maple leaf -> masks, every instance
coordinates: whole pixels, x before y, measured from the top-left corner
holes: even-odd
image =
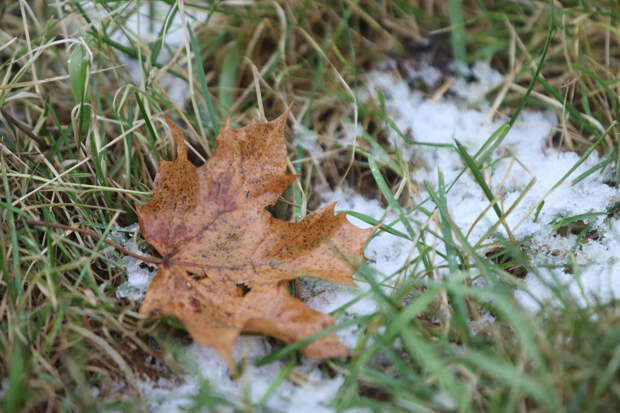
[[[150,285],[140,309],[141,314],[157,311],[175,316],[181,320],[195,341],[215,348],[233,371],[232,349],[241,331],[263,333],[289,343],[298,341],[334,325],[332,316],[311,309],[288,293],[283,283],[301,276],[312,276],[338,283],[353,284],[352,276],[363,253],[364,245],[374,229],[359,229],[348,222],[345,213],[334,214],[335,204],[324,207],[297,223],[286,222],[273,217],[264,207],[275,204],[281,194],[298,176],[286,173],[287,156],[284,132],[288,110],[276,120],[261,124],[252,123],[242,129],[232,130],[227,123],[217,138],[217,149],[204,165],[196,167],[188,161],[181,130],[167,119],[176,144],[177,158],[173,162],[162,161],[154,183],[152,200],[137,208],[140,227],[147,241],[157,249],[164,261]],[[348,355],[348,350],[332,332],[306,345],[301,351],[309,358],[320,359]]]

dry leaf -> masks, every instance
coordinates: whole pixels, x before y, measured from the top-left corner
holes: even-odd
[[[334,215],[334,204],[321,209],[298,223],[285,222],[274,218],[264,207],[275,203],[283,191],[296,179],[296,175],[286,174],[287,156],[284,133],[287,111],[276,120],[262,124],[253,124],[234,131],[227,124],[217,139],[217,148],[213,156],[198,169],[188,161],[182,134],[176,126],[168,121],[177,147],[177,159],[172,162],[162,161],[156,177],[151,201],[138,208],[139,224],[146,239],[162,255],[164,262],[149,287],[139,312],[147,313],[157,310],[175,316],[181,320],[196,342],[215,347],[233,370],[232,350],[240,331],[257,332],[276,337],[288,343],[298,341],[333,325],[335,321],[331,316],[311,309],[288,293],[283,283],[301,276],[312,276],[339,283],[351,284],[357,260],[363,257],[363,246],[374,229],[358,229],[348,222],[344,213]],[[314,341],[301,350],[307,357],[317,359],[347,355],[348,350],[333,333]]]

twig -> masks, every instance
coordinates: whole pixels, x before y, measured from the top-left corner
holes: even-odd
[[[43,150],[46,150],[50,148],[50,146],[46,144],[43,140],[35,135],[21,122],[13,117],[6,111],[2,108],[0,111],[4,117],[16,127],[40,145]]]
[[[62,224],[48,222],[37,220],[27,220],[26,223],[31,226],[45,226],[72,231],[91,236],[106,243],[106,244],[110,245],[122,253],[146,262],[154,264],[161,264],[165,262],[165,259],[139,255],[114,242],[104,238],[92,230],[73,227]]]

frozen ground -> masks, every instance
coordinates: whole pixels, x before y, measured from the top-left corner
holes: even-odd
[[[529,238],[526,251],[539,269],[539,274],[529,273],[524,281],[524,288],[516,292],[516,298],[526,308],[535,311],[541,303],[554,302],[549,284],[558,283],[583,305],[610,300],[620,294],[620,268],[617,257],[620,246],[620,221],[604,213],[618,198],[618,190],[606,184],[611,178],[611,171],[603,169],[573,185],[572,180],[601,161],[595,151],[566,178],[561,178],[580,161],[579,154],[556,150],[549,143],[558,125],[553,112],[524,111],[491,158],[497,161],[485,177],[495,195],[502,195],[500,204],[504,212],[515,206],[506,218],[506,225],[514,239]],[[235,405],[263,400],[269,411],[294,412],[330,412],[329,403],[344,380],[342,376],[328,377],[318,369],[315,362],[303,359],[290,376],[265,400],[266,391],[286,366],[279,362],[256,368],[252,362],[270,352],[268,341],[262,337],[243,336],[235,349],[235,358],[246,365],[242,376],[234,381],[230,378],[226,366],[213,349],[191,344],[183,352],[191,367],[179,386],[165,380],[141,382],[142,389],[153,410],[167,412],[187,404],[205,380]],[[473,155],[506,119],[489,120],[489,106],[483,99],[487,90],[501,82],[501,76],[487,67],[477,65],[472,72],[475,81],[469,83],[455,82],[447,95],[434,100],[409,87],[406,79],[397,78],[388,70],[368,74],[366,99],[373,99],[378,89],[384,93],[387,114],[410,140],[419,143],[452,144],[456,138]],[[474,246],[498,220],[472,174],[466,173],[458,178],[446,196],[452,219]],[[444,174],[446,183],[451,183],[464,168],[464,164],[453,148],[406,143],[396,132],[389,135],[390,144],[413,164],[411,179],[421,188],[424,180],[436,187],[438,170]],[[303,280],[301,296],[312,308],[328,313],[353,301],[339,321],[374,312],[377,304],[366,294],[367,284],[357,277],[359,288],[337,286],[318,280]],[[398,269],[417,253],[411,241],[382,232],[368,244],[366,254],[371,265],[381,277],[398,276]],[[376,200],[368,199],[346,187],[335,189],[320,188],[324,202],[338,201],[338,210],[350,210],[390,222],[396,216]],[[140,300],[154,272],[127,256],[124,260],[128,274],[128,283],[118,290],[118,296]],[[575,234],[560,234],[552,224],[565,217],[602,212],[589,218],[599,236],[579,243]],[[302,134],[305,149],[314,153],[322,151],[313,132],[297,128],[295,133]],[[358,330],[350,328],[339,332],[342,342],[351,347],[355,346]],[[418,210],[409,217],[422,225],[436,225]],[[489,239],[509,236],[504,226],[499,225]],[[423,202],[427,195],[422,189],[414,200],[417,204]],[[432,73],[431,67],[422,72],[410,72],[409,77]],[[351,218],[353,223],[364,227],[364,222]],[[534,220],[537,207],[544,199],[544,203]],[[426,201],[425,208],[432,209],[433,205]],[[575,271],[565,271],[569,263]],[[344,130],[355,130],[346,124]]]

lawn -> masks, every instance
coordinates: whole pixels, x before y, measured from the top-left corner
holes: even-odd
[[[73,1],[22,0],[0,4],[0,246],[0,411],[237,411],[241,412],[578,411],[616,411],[620,409],[620,221],[618,100],[620,93],[620,5],[610,1],[320,1],[135,1],[115,0]],[[342,286],[307,277],[286,284],[291,294],[338,320],[333,328],[352,355],[320,361],[306,360],[298,345],[255,334],[243,334],[234,349],[235,373],[212,348],[196,345],[180,321],[172,317],[138,312],[157,265],[134,256],[159,257],[138,228],[136,207],[149,201],[160,162],[177,156],[165,116],[182,128],[190,162],[198,167],[213,155],[218,134],[228,122],[233,129],[278,117],[287,108],[288,169],[299,177],[269,210],[278,219],[295,222],[332,201],[356,226],[377,228],[364,250],[367,260],[353,276],[357,286]]]

